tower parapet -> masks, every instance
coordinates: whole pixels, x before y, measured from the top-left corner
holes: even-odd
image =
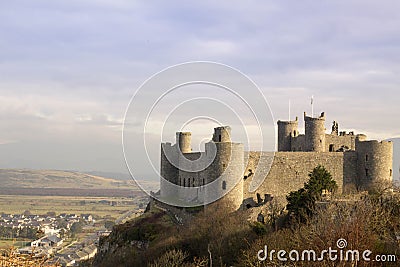
[[[323,111],[320,116],[316,118],[311,117],[307,116],[305,112],[304,111],[305,131],[305,147],[306,151],[321,152],[325,152],[325,115]]]
[[[292,151],[292,142],[291,142],[293,137],[297,137],[299,133],[298,130],[298,117],[293,121],[284,121],[278,120],[277,124],[278,126],[278,151]]]
[[[178,146],[179,150],[183,153],[188,153],[192,152],[191,145],[191,132],[177,132],[176,135],[176,143]]]
[[[231,142],[231,127],[227,126],[220,126],[222,127],[218,127],[214,128],[214,132],[212,140],[214,142]]]

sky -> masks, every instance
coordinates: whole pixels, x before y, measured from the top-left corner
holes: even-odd
[[[299,116],[301,128],[303,124],[302,114],[311,112],[310,99],[313,95],[315,113],[326,111],[328,131],[333,120],[338,121],[340,129],[366,133],[372,140],[400,137],[400,109],[398,105],[400,98],[400,3],[396,1],[229,1],[140,1],[122,0],[104,1],[15,0],[1,2],[0,17],[0,168],[23,168],[118,172],[127,172],[122,150],[122,131],[125,112],[133,95],[148,78],[168,67],[189,61],[210,61],[228,65],[240,71],[257,84],[267,100],[273,119],[288,119],[290,102],[291,117]],[[190,129],[200,134],[195,143],[205,139],[205,133],[212,134],[212,123],[204,123]],[[171,126],[171,135],[163,136],[162,140],[174,142],[174,130]],[[137,145],[142,142],[142,134],[138,128],[137,135]],[[162,90],[149,91],[147,95],[158,96]],[[133,160],[140,162],[147,159],[142,154]],[[202,105],[195,111],[201,114],[206,105]],[[159,139],[155,138],[148,141],[157,146]],[[146,170],[136,170],[139,175],[146,176]],[[144,100],[141,104],[148,107],[153,103]],[[159,151],[153,149],[149,154],[157,155]],[[145,118],[137,117],[136,121],[143,122]]]

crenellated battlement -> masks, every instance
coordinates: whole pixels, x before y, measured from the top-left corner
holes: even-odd
[[[193,152],[191,148],[191,132],[176,132],[176,144],[166,143],[161,143],[161,183],[160,196],[166,198],[177,198],[192,201],[196,206],[207,202],[212,198],[218,195],[222,197],[220,202],[233,210],[253,203],[256,196],[258,200],[263,196],[275,196],[284,200],[287,193],[301,188],[308,178],[308,173],[318,165],[322,165],[329,171],[339,187],[339,194],[346,194],[356,190],[370,190],[383,183],[392,182],[392,172],[393,144],[389,141],[368,140],[366,135],[340,131],[338,123],[334,120],[331,133],[326,133],[325,123],[326,117],[324,112],[317,117],[309,117],[304,112],[305,134],[300,134],[298,130],[298,117],[292,121],[277,121],[278,129],[278,151],[274,154],[270,152],[244,152],[243,144],[231,142],[231,129],[228,125],[215,128],[211,140],[205,144],[205,151]],[[265,173],[265,180],[254,192],[250,192],[249,186],[256,173]],[[179,188],[194,188],[190,191],[180,190]],[[171,184],[179,186],[171,189]]]

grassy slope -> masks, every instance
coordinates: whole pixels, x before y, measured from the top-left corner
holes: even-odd
[[[35,170],[13,169],[0,169],[0,183],[3,188],[89,188],[93,189],[102,188],[129,188],[136,187],[132,181],[123,181],[75,172],[70,171],[48,170]]]

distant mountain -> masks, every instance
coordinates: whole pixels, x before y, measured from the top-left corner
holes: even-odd
[[[116,176],[121,179],[113,179],[114,175],[109,175],[112,177],[103,177],[99,175],[78,172],[76,171],[48,170],[13,169],[0,169],[0,191],[7,192],[6,188],[21,188],[26,190],[26,188],[45,189],[57,188],[60,189],[65,188],[72,189],[99,190],[111,190],[115,189],[120,190],[138,190],[144,189],[147,191],[157,191],[159,187],[159,182],[145,181],[140,182],[141,189],[137,185],[130,177],[128,177],[122,181],[121,176]]]
[[[136,185],[131,181],[124,181],[87,174],[79,173],[79,172],[55,170],[40,170],[18,169],[0,169],[0,180],[1,188],[72,188],[95,189],[110,189],[131,188],[135,189]]]
[[[111,178],[118,180],[126,181],[128,180],[132,180],[131,176],[127,173],[110,172],[96,171],[84,171],[82,172],[87,174],[104,177]]]
[[[118,180],[132,183],[136,184],[137,181],[143,189],[152,191],[156,192],[159,188],[159,179],[154,179],[149,178],[149,176],[144,175],[141,177],[146,177],[139,180],[137,179],[134,180],[130,174],[128,173],[109,172],[95,171],[87,171],[86,174],[97,176],[110,178]]]

